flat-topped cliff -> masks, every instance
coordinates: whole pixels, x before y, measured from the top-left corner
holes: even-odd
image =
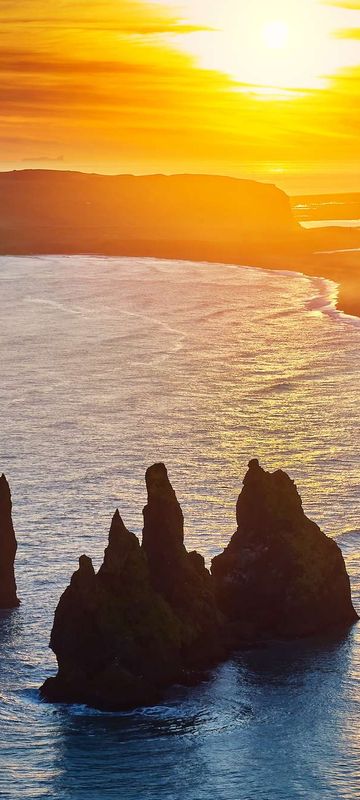
[[[92,175],[76,172],[35,170],[0,173],[0,253],[102,253],[107,254],[195,258],[207,248],[231,247],[257,244],[262,234],[271,242],[286,238],[298,230],[287,195],[273,185],[219,176],[193,175],[114,176]]]

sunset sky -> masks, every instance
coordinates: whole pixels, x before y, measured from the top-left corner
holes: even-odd
[[[311,0],[172,0],[165,2],[131,2],[127,0],[46,0],[0,0],[1,20],[0,60],[1,78],[1,169],[54,168],[114,173],[207,172],[271,180],[290,192],[360,190],[360,1],[330,2]]]

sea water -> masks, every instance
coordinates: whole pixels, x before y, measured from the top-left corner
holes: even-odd
[[[0,468],[8,477],[13,492],[13,515],[19,545],[16,566],[20,609],[0,613],[0,796],[7,799],[136,800],[351,800],[360,797],[360,625],[342,637],[274,645],[242,653],[215,669],[209,681],[193,689],[173,689],[159,706],[124,714],[105,714],[84,708],[42,704],[37,690],[46,677],[56,672],[56,661],[48,646],[54,609],[83,551],[92,556],[96,568],[100,565],[113,510],[118,506],[127,526],[140,535],[145,492],[144,471],[153,461],[164,460],[185,516],[186,546],[200,550],[208,561],[225,546],[235,528],[235,503],[249,459],[257,456],[266,469],[285,468],[297,482],[307,514],[341,545],[351,577],[355,605],[360,609],[359,465],[360,320],[343,315],[335,309],[336,287],[326,280],[244,267],[140,259],[55,257],[0,258],[1,418]]]

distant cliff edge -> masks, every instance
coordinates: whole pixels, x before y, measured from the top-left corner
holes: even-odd
[[[256,249],[271,242],[279,244],[301,230],[293,215],[288,196],[273,185],[226,177],[199,175],[107,176],[63,171],[26,170],[0,173],[0,253],[7,254],[51,253],[93,253],[199,259],[224,258],[228,249],[234,258],[246,245],[247,250]]]

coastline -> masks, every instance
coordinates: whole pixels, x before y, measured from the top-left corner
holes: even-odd
[[[273,184],[209,175],[187,175],[103,176],[74,172],[43,170],[25,170],[17,172],[0,172],[0,254],[16,256],[37,255],[85,255],[180,260],[238,265],[244,264],[265,269],[289,270],[313,277],[320,276],[339,285],[338,308],[346,314],[360,317],[360,229],[333,224],[326,227],[302,227],[300,220],[315,221],[324,208],[359,215],[358,206],[352,198],[334,195],[323,198],[290,198]]]
[[[81,248],[38,248],[38,249],[15,247],[6,252],[0,253],[1,257],[72,256],[155,258],[196,262],[219,263],[296,273],[309,277],[331,281],[336,287],[336,297],[333,298],[334,306],[338,312],[350,317],[360,317],[360,232],[352,229],[349,237],[344,229],[339,242],[338,237],[328,236],[324,229],[312,229],[311,234],[315,234],[314,249],[307,246],[310,242],[303,241],[301,236],[290,241],[259,248],[198,242],[192,244],[155,242],[124,243],[123,246],[85,249]]]

